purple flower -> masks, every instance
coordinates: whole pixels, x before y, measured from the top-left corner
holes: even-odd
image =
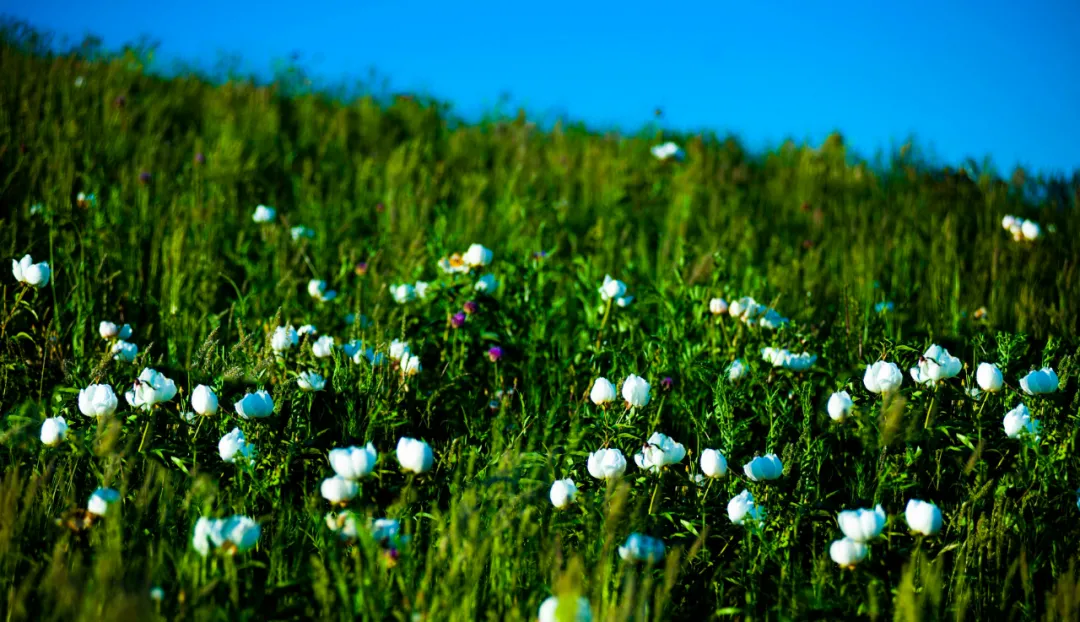
[[[463,326],[466,321],[466,317],[465,313],[457,312],[451,319],[451,325],[455,328],[459,328]]]
[[[545,250],[534,251],[533,256],[533,260],[543,260],[548,256],[548,252]]]
[[[369,267],[367,262],[360,262],[355,265],[354,272],[359,276],[364,276],[368,271]]]
[[[194,157],[194,161],[195,163],[200,165],[205,163],[205,155],[201,152],[197,152]]]
[[[503,349],[499,346],[493,346],[488,350],[487,355],[491,362],[495,362],[499,361],[503,355]]]
[[[149,171],[144,170],[139,173],[139,181],[144,184],[149,183],[152,177]]]
[[[477,312],[478,308],[478,302],[470,300],[464,304],[463,309],[466,314],[473,314]]]
[[[671,390],[674,385],[674,381],[672,377],[667,376],[662,379],[661,384],[662,388],[666,390]]]

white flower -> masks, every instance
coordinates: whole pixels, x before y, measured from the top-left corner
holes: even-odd
[[[329,453],[329,460],[332,468],[337,475],[346,479],[353,480],[361,479],[369,475],[373,470],[377,462],[378,454],[372,443],[368,442],[364,448],[352,446],[344,448],[333,449]]]
[[[401,358],[401,371],[404,376],[413,376],[422,371],[422,365],[419,357],[415,355]]]
[[[773,452],[764,456],[755,457],[751,461],[744,465],[744,473],[751,481],[763,481],[774,480],[778,478],[782,475],[783,469],[781,461]]]
[[[748,490],[744,490],[734,497],[728,502],[727,509],[729,518],[735,525],[742,525],[748,520],[759,522],[764,520],[765,516],[764,508],[762,508],[756,504],[752,494]]]
[[[1025,220],[1021,226],[1021,233],[1026,240],[1033,241],[1039,238],[1041,234],[1041,230],[1038,224],[1030,220]]]
[[[197,417],[196,413],[189,411],[180,414],[182,420],[189,425],[193,425],[196,421],[196,417]]]
[[[842,391],[840,392],[834,392],[830,397],[827,404],[828,413],[831,419],[835,421],[843,421],[853,408],[853,403],[848,391]]]
[[[292,226],[290,230],[290,234],[293,241],[298,241],[302,238],[313,239],[315,236],[315,232],[311,229],[303,225]]]
[[[298,337],[307,335],[308,336],[313,336],[317,335],[317,331],[316,327],[310,324],[306,324],[297,329]]]
[[[654,157],[662,161],[673,159],[681,162],[684,158],[684,152],[676,143],[668,141],[662,144],[656,145],[651,148],[651,152]]]
[[[390,286],[390,292],[395,302],[399,304],[404,304],[413,300],[416,298],[415,288],[409,284],[396,284]]]
[[[352,358],[362,351],[364,347],[362,341],[356,340],[354,339],[342,345],[342,350],[346,357]]]
[[[47,446],[56,446],[65,439],[68,429],[68,424],[64,418],[61,416],[45,419],[42,423],[40,433],[40,439],[43,444]]]
[[[410,348],[408,342],[404,342],[396,339],[390,343],[389,350],[389,355],[392,360],[400,360],[410,354]]]
[[[112,415],[118,406],[118,400],[111,386],[106,384],[94,384],[80,390],[78,401],[80,412],[89,417],[102,417]]]
[[[34,264],[31,256],[28,254],[22,257],[20,261],[12,260],[12,269],[14,277],[18,281],[37,288],[43,288],[48,282],[50,277],[51,271],[48,263],[42,262]]]
[[[258,205],[253,214],[253,221],[257,223],[268,223],[273,221],[276,217],[276,211],[274,208],[263,205]]]
[[[87,510],[90,513],[97,516],[106,516],[112,504],[117,503],[120,499],[120,493],[114,489],[108,488],[98,488],[93,492],[88,501]]]
[[[205,517],[200,517],[197,521],[195,525],[192,537],[192,546],[201,556],[206,557],[209,553],[211,545],[210,535],[215,519],[208,519]]]
[[[726,371],[728,378],[728,380],[733,382],[738,380],[745,376],[747,371],[747,367],[742,359],[735,359],[728,367]]]
[[[563,597],[551,596],[542,603],[538,612],[538,622],[592,622],[592,615],[588,598],[579,595],[576,599],[572,597]]]
[[[459,253],[455,253],[450,256],[441,258],[437,263],[441,271],[448,274],[461,273],[469,273],[470,267]]]
[[[941,511],[934,504],[915,499],[910,499],[905,510],[905,518],[912,531],[927,536],[933,536],[939,532],[943,523]]]
[[[274,410],[274,403],[272,398],[266,390],[259,390],[253,393],[248,393],[239,401],[235,403],[234,408],[237,413],[242,419],[259,418],[264,418],[270,416]]]
[[[598,377],[594,382],[593,386],[590,392],[590,398],[593,403],[597,405],[602,405],[614,401],[616,397],[616,387],[604,377]]]
[[[610,275],[605,275],[603,283],[599,291],[601,298],[605,302],[609,300],[619,298],[624,296],[627,290],[626,286],[623,282],[611,278]]]
[[[236,515],[222,519],[216,519],[203,517],[198,520],[195,526],[192,541],[193,548],[204,557],[208,555],[212,546],[221,549],[230,554],[245,552],[253,548],[257,543],[261,533],[261,527],[252,519],[245,516]]]
[[[1003,386],[1003,377],[1002,373],[998,367],[990,363],[983,362],[979,364],[976,373],[976,380],[980,388],[985,391],[994,392],[1001,390]]]
[[[710,312],[714,315],[719,315],[727,313],[729,308],[728,303],[722,298],[714,298],[710,300],[709,307]]]
[[[194,411],[201,415],[208,416],[214,415],[218,412],[219,404],[218,398],[211,388],[205,385],[198,385],[193,391],[191,395],[191,405]]]
[[[308,371],[304,371],[299,374],[297,379],[297,383],[301,390],[307,392],[316,392],[324,390],[326,382],[324,377],[317,373]]]
[[[624,456],[619,449],[606,449],[602,448],[590,454],[587,463],[587,468],[590,474],[597,479],[613,479],[619,477],[625,472],[627,464]]]
[[[490,264],[493,258],[493,252],[481,245],[473,243],[468,249],[462,258],[466,265],[473,268],[486,266]]]
[[[359,534],[360,518],[353,512],[347,510],[337,514],[332,512],[325,515],[324,519],[329,529],[333,532],[337,533],[342,540],[353,540],[357,538]]]
[[[686,453],[685,447],[663,434],[654,432],[641,451],[635,455],[635,462],[639,468],[656,472],[665,466],[678,463],[685,457]]]
[[[902,374],[897,366],[893,363],[882,361],[878,361],[871,365],[867,366],[863,381],[866,388],[873,393],[889,393],[896,390],[902,384],[903,378]]]
[[[422,281],[417,281],[414,286],[414,290],[418,298],[423,299],[427,298],[427,293],[430,287],[430,283]]]
[[[775,330],[789,323],[789,319],[780,315],[775,309],[768,308],[760,318],[757,323],[762,327]]]
[[[665,546],[663,541],[640,533],[632,533],[627,539],[624,545],[619,547],[619,554],[622,559],[628,561],[645,561],[651,563],[657,562],[664,558],[665,552]]]
[[[724,477],[727,472],[727,460],[718,450],[712,449],[704,449],[699,460],[701,469],[705,476],[712,478],[717,478]]]
[[[282,327],[276,327],[274,333],[271,338],[271,347],[276,353],[280,354],[290,349],[299,343],[299,336],[296,330],[290,325]]]
[[[493,274],[487,273],[480,277],[474,285],[474,290],[489,295],[494,295],[498,287],[498,282]]]
[[[1037,441],[1040,428],[1040,421],[1032,418],[1029,411],[1025,405],[1022,403],[1006,414],[1003,420],[1003,427],[1008,438],[1016,438],[1022,435],[1033,436]]]
[[[549,497],[553,506],[558,509],[564,509],[574,502],[577,492],[577,488],[572,479],[569,478],[555,481],[550,488]]]
[[[762,356],[764,360],[770,363],[775,367],[780,367],[794,371],[804,371],[812,366],[817,361],[817,356],[804,352],[801,354],[796,355],[785,349],[776,349],[771,347],[767,347],[762,350]]]
[[[741,319],[745,321],[755,319],[764,313],[764,308],[760,305],[751,297],[742,297],[730,303],[728,309],[729,315],[734,318]]]
[[[223,436],[219,441],[218,447],[220,456],[222,460],[228,463],[234,463],[238,458],[251,459],[254,454],[255,449],[253,445],[247,442],[244,434],[239,428],[234,427],[232,431]]]
[[[156,602],[160,602],[164,600],[165,594],[164,590],[159,586],[155,586],[150,589],[149,594],[150,598]]]
[[[124,396],[131,407],[149,411],[154,405],[169,401],[175,396],[177,389],[175,382],[151,368],[144,368],[135,382],[133,389],[126,392]]]
[[[1059,384],[1059,380],[1055,371],[1049,367],[1045,367],[1040,370],[1030,372],[1025,376],[1020,379],[1020,385],[1023,391],[1029,395],[1052,393],[1058,390]]]
[[[933,344],[925,352],[918,362],[916,367],[911,368],[910,373],[916,384],[931,385],[939,381],[954,377],[961,371],[962,365],[960,359],[951,355],[948,351],[937,344]]]
[[[121,340],[117,340],[112,346],[111,350],[114,360],[126,362],[133,362],[138,353],[138,347],[136,344]]]
[[[622,296],[615,298],[615,305],[621,308],[626,307],[633,302],[634,298],[633,296]]]
[[[324,499],[334,504],[344,503],[353,499],[359,493],[359,488],[356,482],[338,476],[334,476],[323,480],[320,487],[320,492]]]
[[[116,338],[124,340],[130,338],[132,334],[132,330],[129,324],[125,324],[120,328],[113,322],[102,321],[99,325],[99,333],[102,338],[108,340]]]
[[[844,538],[831,543],[829,551],[831,559],[840,566],[845,567],[852,568],[866,557],[868,550],[866,545],[848,538]]]
[[[648,382],[642,378],[631,373],[624,381],[621,392],[624,399],[630,406],[639,408],[647,405],[650,400],[650,386]]]
[[[1002,220],[1002,225],[1003,229],[1007,230],[1011,230],[1015,224],[1017,220],[1015,216],[1009,215],[1005,215]]]
[[[858,542],[867,542],[881,534],[886,521],[886,515],[880,503],[874,510],[864,509],[849,510],[839,512],[837,519],[838,525],[846,537]]]
[[[333,290],[327,290],[327,282],[320,280],[310,280],[307,287],[307,291],[312,298],[320,302],[328,302],[334,300],[337,296],[337,292]]]
[[[74,85],[77,87],[83,87],[85,83],[85,79],[84,76],[77,76],[74,81]]]
[[[402,436],[397,444],[396,455],[400,465],[404,470],[416,473],[425,473],[433,467],[433,456],[431,448],[426,442]]]
[[[315,357],[320,358],[325,358],[331,356],[333,353],[335,342],[334,338],[330,336],[324,335],[312,343],[312,351]]]

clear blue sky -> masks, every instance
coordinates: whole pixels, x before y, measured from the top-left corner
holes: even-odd
[[[213,62],[220,52],[240,53],[250,70],[265,70],[296,51],[314,75],[331,80],[366,76],[371,68],[388,77],[394,90],[417,90],[451,102],[466,117],[492,108],[504,91],[538,117],[555,110],[599,128],[640,129],[657,105],[664,109],[666,128],[737,133],[753,149],[788,139],[818,141],[834,128],[842,131],[851,146],[867,157],[913,134],[945,164],[989,155],[1006,175],[1017,163],[1046,172],[1080,169],[1080,0],[1010,0],[800,1],[624,2],[550,0],[540,3],[476,1],[376,0],[287,2],[205,1],[164,2],[119,0],[64,2],[56,0],[0,0],[0,12],[30,21],[32,25],[77,39],[94,32],[113,47],[146,33],[162,43],[158,58]]]

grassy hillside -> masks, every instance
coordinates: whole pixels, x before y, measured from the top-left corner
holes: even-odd
[[[1078,614],[1077,543],[1080,225],[1075,184],[931,169],[907,148],[873,165],[851,157],[838,134],[817,148],[789,144],[765,154],[749,154],[735,139],[664,134],[600,135],[576,124],[541,130],[523,116],[467,124],[451,119],[439,103],[412,97],[337,99],[271,84],[148,76],[138,55],[51,54],[10,28],[0,44],[0,257],[48,262],[50,275],[43,287],[0,276],[0,599],[10,620],[246,619],[531,620],[550,594],[587,597],[595,619],[1074,619]],[[840,511],[879,505],[888,517],[859,563],[844,569],[830,558]],[[331,449],[370,442],[380,455],[358,484],[331,483],[356,497],[335,508],[326,498]],[[199,519],[235,515],[250,516],[261,529],[219,537],[202,556]],[[634,463],[654,431],[683,444],[686,456],[654,471]],[[944,525],[932,537],[913,536],[904,509],[912,498],[936,503]],[[664,540],[665,556],[657,563],[623,561],[618,550],[635,531]],[[959,358],[960,372],[918,385],[908,370],[947,361],[922,354],[937,343]],[[407,473],[394,453],[401,436],[424,440],[432,450],[431,469]],[[904,380],[897,391],[869,392],[863,373],[875,361],[896,362]],[[601,448],[620,448],[628,464],[621,478],[594,479],[586,463]],[[88,417],[79,391],[106,383],[117,397],[114,412]],[[130,324],[138,353],[129,362],[99,330],[101,321]],[[732,523],[728,503],[745,488],[765,512],[763,520]],[[243,418],[233,406],[260,388],[273,398],[273,415]],[[1019,379],[1044,365],[1056,370],[1057,391],[1030,395]],[[775,453],[783,466],[778,479],[751,478],[743,469],[755,456]],[[1001,224],[1007,214],[1038,222],[1038,240],[1016,240]],[[974,395],[982,361],[1003,371],[1004,388]],[[444,272],[439,260],[483,244],[469,272]],[[710,447],[727,457],[727,475],[695,481]],[[1038,422],[1010,438],[1002,419],[1022,403]],[[223,461],[223,437],[238,427],[255,450]],[[548,489],[571,477],[578,491],[570,507],[554,509]],[[767,346],[817,355],[807,370],[788,359],[762,360]],[[713,297],[733,303],[745,296],[764,305],[756,312],[710,312]],[[855,405],[840,422],[828,415],[830,395],[847,390]],[[666,139],[683,146],[685,159],[658,160],[649,150]],[[43,443],[44,420],[63,416],[69,429],[53,444]],[[620,392],[604,407],[590,399],[599,376]],[[368,529],[370,518],[398,519],[403,538]],[[194,391],[211,387],[221,408],[206,417]],[[624,389],[631,373],[651,384],[647,403]],[[178,388],[165,400],[159,377],[136,379],[146,367],[158,371]],[[626,283],[626,292],[604,300],[605,274]],[[302,372],[324,376],[324,391],[301,390]],[[324,280],[333,300],[311,295],[311,280]],[[271,222],[254,221],[257,205],[276,208]],[[318,335],[286,335],[289,326],[314,325]],[[767,305],[790,322],[764,321],[758,317]],[[423,282],[413,300],[396,286]]]

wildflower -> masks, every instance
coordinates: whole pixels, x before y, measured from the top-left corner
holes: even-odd
[[[68,429],[68,425],[63,416],[44,419],[42,423],[40,433],[40,439],[43,444],[47,446],[56,446],[65,439]]]
[[[984,362],[979,364],[976,373],[976,380],[979,386],[983,391],[994,392],[1001,390],[1003,386],[1003,375],[999,368],[993,364]]]
[[[255,210],[253,216],[253,221],[257,223],[268,223],[274,221],[276,217],[276,211],[274,208],[263,205],[258,205]]]
[[[309,324],[305,324],[300,327],[297,331],[298,337],[311,336],[316,336],[318,332],[315,326]]]
[[[1022,390],[1029,395],[1053,393],[1059,388],[1059,380],[1057,375],[1053,369],[1049,367],[1045,367],[1040,370],[1030,372],[1019,381]]]
[[[102,517],[106,516],[111,506],[120,500],[120,493],[114,489],[102,487],[95,490],[88,500],[87,511],[91,514]]]
[[[641,451],[635,455],[635,462],[639,468],[656,472],[665,466],[678,463],[685,457],[686,451],[683,445],[674,441],[669,437],[655,431]]]
[[[472,244],[467,250],[462,259],[470,268],[484,267],[490,264],[493,258],[493,252],[479,244]]]
[[[722,298],[714,298],[710,300],[709,307],[710,314],[719,315],[726,314],[729,308],[728,303]]]
[[[210,387],[200,384],[192,391],[191,398],[191,405],[195,412],[201,415],[208,416],[212,416],[218,412],[219,404],[218,398]]]
[[[713,449],[705,449],[702,453],[699,461],[702,471],[706,477],[715,478],[720,478],[726,475],[728,468],[726,459],[720,451]]]
[[[886,515],[880,503],[874,510],[864,509],[841,511],[837,518],[838,525],[845,536],[857,542],[867,542],[881,534],[886,521]]]
[[[898,367],[893,363],[882,361],[878,361],[871,365],[867,366],[863,381],[866,388],[873,393],[890,393],[899,388],[902,383],[903,377]]]
[[[761,327],[774,330],[789,323],[789,319],[780,315],[778,312],[770,308],[765,310],[764,314],[759,318],[758,323]]]
[[[255,451],[255,447],[246,441],[246,437],[238,427],[234,427],[232,431],[223,436],[219,441],[218,446],[220,456],[223,461],[229,463],[235,463],[238,458],[242,458],[248,460],[252,458]]]
[[[96,204],[96,198],[94,194],[87,194],[83,192],[79,192],[76,197],[76,205],[83,209],[88,209]]]
[[[651,563],[657,562],[664,558],[665,552],[665,546],[663,541],[640,533],[632,533],[627,539],[624,545],[619,547],[619,554],[622,559],[626,561],[643,561]]]
[[[734,318],[741,319],[747,323],[756,319],[764,313],[765,308],[750,297],[743,297],[731,302],[728,307],[728,313]]]
[[[354,267],[354,273],[358,276],[362,277],[366,275],[369,269],[369,264],[366,262],[358,262]]]
[[[208,555],[212,546],[231,554],[247,552],[255,547],[261,534],[261,529],[258,523],[246,516],[236,515],[227,518],[217,519],[202,517],[196,523],[192,540],[193,547],[204,557]]]
[[[291,237],[294,242],[303,239],[313,239],[315,236],[315,232],[311,229],[303,225],[292,226],[290,230]]]
[[[439,268],[445,273],[453,274],[454,273],[467,273],[470,269],[468,265],[459,253],[455,253],[447,257],[441,258],[438,262]]]
[[[602,300],[606,302],[610,300],[617,299],[623,297],[627,290],[625,283],[611,278],[610,275],[605,275],[603,283],[599,291]]]
[[[82,76],[77,76],[74,81],[75,86],[80,88],[84,86],[85,82],[85,78]]]
[[[665,391],[669,391],[673,388],[674,384],[674,379],[670,376],[665,376],[661,381],[661,386]]]
[[[961,371],[962,363],[958,358],[953,356],[945,349],[933,343],[925,352],[918,362],[916,367],[911,368],[910,375],[917,384],[931,385],[939,381],[954,377]]]
[[[325,515],[324,519],[330,531],[337,533],[340,539],[347,541],[356,539],[359,534],[359,530],[360,518],[353,512],[348,510],[338,513],[331,512]]]
[[[142,184],[146,184],[150,182],[152,178],[152,174],[148,171],[144,170],[139,173],[138,179]]]
[[[135,382],[133,389],[126,392],[125,397],[128,403],[134,408],[140,408],[147,411],[157,404],[169,401],[175,396],[177,389],[174,381],[166,377],[155,370],[148,368],[144,368]]]
[[[283,327],[276,327],[271,339],[271,348],[280,355],[299,343],[299,336],[296,330],[290,325]]]
[[[400,360],[410,355],[410,345],[406,342],[395,339],[390,343],[389,350],[389,355],[392,360]]]
[[[194,157],[194,161],[196,165],[200,165],[205,164],[206,158],[203,152],[197,152]]]
[[[329,459],[331,466],[337,475],[346,479],[353,480],[361,479],[371,474],[377,462],[378,454],[372,443],[368,442],[364,448],[352,446],[330,450]]]
[[[982,391],[977,387],[972,387],[965,389],[965,392],[971,399],[976,400],[980,398]]]
[[[323,480],[320,487],[320,492],[324,499],[334,504],[343,504],[355,498],[359,491],[359,488],[356,482],[345,479],[339,476],[334,476]]]
[[[800,372],[810,368],[817,361],[817,356],[806,352],[796,355],[784,349],[776,349],[771,347],[767,347],[762,350],[763,360],[769,362],[775,367],[781,367],[793,371]]]
[[[312,343],[312,351],[315,357],[320,358],[325,358],[331,356],[333,352],[335,341],[333,337],[324,335]]]
[[[627,464],[625,458],[619,449],[608,449],[602,448],[590,454],[587,463],[588,472],[595,478],[609,480],[622,476],[625,471]]]
[[[594,382],[590,394],[590,398],[593,403],[597,405],[602,405],[613,401],[616,397],[616,387],[604,377],[598,377]]]
[[[320,302],[329,302],[333,300],[337,297],[337,292],[333,290],[327,290],[327,282],[320,280],[314,279],[309,281],[307,288],[309,295],[314,299]]]
[[[876,303],[874,307],[875,312],[879,314],[891,312],[894,310],[894,303],[887,301]]]
[[[765,517],[765,510],[756,504],[752,494],[748,490],[744,490],[734,497],[728,502],[727,509],[728,515],[733,524],[742,525],[748,520],[759,522],[763,521]]]
[[[543,601],[538,611],[538,622],[559,622],[563,621],[578,622],[592,622],[592,614],[589,601],[585,596],[578,596],[577,598],[552,596]]]
[[[465,323],[467,318],[466,314],[462,312],[458,312],[451,317],[450,323],[453,328],[461,328]]]
[[[239,401],[235,403],[234,408],[237,413],[242,419],[263,418],[270,416],[273,412],[275,406],[272,398],[266,390],[259,390],[253,393],[248,393]]]
[[[78,401],[80,411],[87,417],[105,417],[113,414],[117,408],[118,400],[111,386],[106,384],[94,384],[80,390]]]
[[[774,480],[780,477],[783,469],[781,461],[773,452],[764,456],[755,457],[751,461],[744,465],[744,473],[751,481],[763,481]]]
[[[1041,229],[1039,225],[1033,221],[1029,220],[1025,220],[1021,226],[1021,232],[1024,238],[1029,241],[1033,241],[1039,238],[1041,234]]]
[[[745,376],[747,371],[746,365],[742,359],[735,359],[728,367],[726,371],[728,378],[728,380],[733,382],[738,380]]]
[[[831,559],[840,566],[848,568],[853,568],[866,557],[868,550],[865,544],[853,540],[849,538],[842,538],[831,543],[829,551]]]
[[[415,300],[416,296],[416,292],[414,286],[409,284],[398,284],[390,286],[390,293],[395,302],[399,304],[403,304]]]
[[[431,448],[426,442],[402,436],[397,444],[396,455],[400,465],[405,470],[420,474],[429,471],[433,465],[433,456]]]
[[[316,392],[324,390],[326,382],[325,378],[319,374],[314,372],[306,371],[300,373],[297,379],[297,383],[301,390],[307,392]]]
[[[50,267],[47,262],[33,263],[31,255],[25,254],[20,261],[12,260],[12,271],[16,280],[36,288],[42,288],[48,283],[51,273]]]
[[[491,362],[498,362],[503,356],[503,349],[499,346],[492,346],[487,352],[487,356]]]
[[[659,160],[664,161],[671,159],[681,162],[684,158],[684,152],[676,143],[668,141],[662,144],[653,146],[651,150],[652,155]]]
[[[494,295],[498,288],[499,283],[491,273],[487,273],[480,277],[474,285],[474,290],[490,296]]]
[[[138,353],[138,347],[136,344],[121,340],[114,342],[111,348],[111,352],[114,360],[125,362],[133,362]]]
[[[852,399],[847,391],[835,392],[830,396],[827,405],[828,413],[831,419],[835,421],[842,422],[851,411],[853,407]]]
[[[189,425],[193,425],[195,423],[197,415],[194,412],[188,411],[180,415],[182,420]]]
[[[164,600],[165,594],[164,590],[159,586],[155,586],[150,589],[149,593],[150,599],[156,602],[160,602]]]
[[[1022,436],[1030,436],[1038,440],[1038,435],[1040,428],[1040,421],[1031,417],[1030,412],[1025,405],[1021,403],[1015,408],[1007,413],[1003,420],[1003,427],[1008,438],[1016,438]]]
[[[985,306],[977,309],[973,314],[973,318],[976,320],[982,320],[988,318],[988,311]]]
[[[905,511],[905,518],[912,531],[927,536],[932,536],[938,533],[942,526],[942,514],[935,504],[911,498],[907,504]]]
[[[650,400],[650,385],[646,380],[633,374],[631,374],[624,380],[621,393],[628,406],[640,408],[646,406]]]
[[[555,481],[550,488],[549,497],[553,506],[558,509],[564,509],[574,502],[577,492],[577,488],[572,479],[569,478]]]
[[[401,358],[401,369],[403,376],[413,376],[422,371],[422,367],[421,362],[418,356],[414,355]]]
[[[464,303],[463,307],[463,311],[467,314],[471,315],[476,313],[478,310],[478,302],[471,300]]]
[[[102,338],[107,340],[116,339],[126,340],[130,338],[132,334],[132,330],[129,324],[125,324],[120,328],[113,322],[102,321],[99,325],[99,333]]]

